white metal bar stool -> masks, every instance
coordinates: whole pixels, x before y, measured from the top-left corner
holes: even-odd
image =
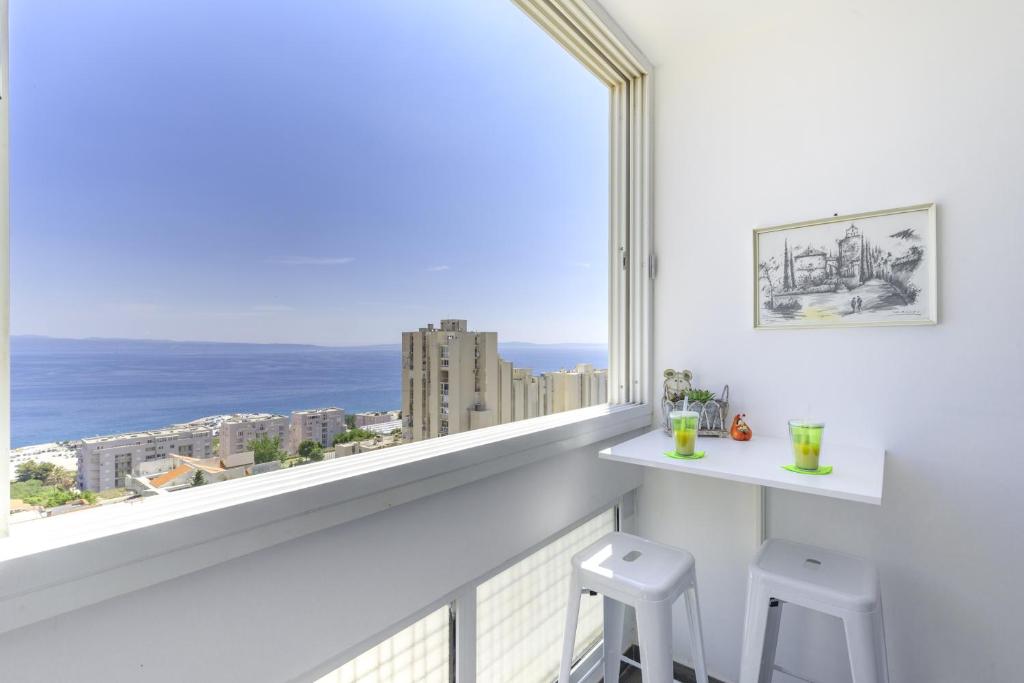
[[[707,683],[696,582],[694,557],[688,552],[621,532],[615,532],[607,535],[573,557],[568,606],[559,679],[559,683],[569,683],[581,595],[584,590],[604,595],[604,680],[609,683],[618,681],[621,661],[625,606],[630,604],[636,611],[642,675],[645,683],[668,683],[673,680],[672,627],[672,605],[681,595],[685,595],[697,682]]]
[[[838,617],[843,621],[846,636],[853,683],[888,683],[888,676],[879,579],[875,567],[861,558],[843,553],[778,539],[769,539],[764,543],[750,566],[740,677],[740,683],[770,683],[773,671],[779,669],[774,663],[782,605],[786,602]]]

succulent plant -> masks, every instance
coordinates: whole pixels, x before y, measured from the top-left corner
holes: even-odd
[[[687,394],[688,401],[703,403],[715,399],[715,393],[704,389],[691,389]]]

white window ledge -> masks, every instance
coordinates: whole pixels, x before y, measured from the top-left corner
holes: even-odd
[[[12,525],[9,537],[0,540],[0,633],[190,573],[264,548],[607,439],[652,424],[649,404],[593,407],[284,470],[125,503],[114,504],[52,518]]]

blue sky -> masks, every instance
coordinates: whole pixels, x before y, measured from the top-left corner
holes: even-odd
[[[468,318],[473,329],[499,331],[499,339],[540,342],[602,342],[607,340],[607,89],[507,0],[146,0],[11,0],[12,332],[18,334],[331,344],[396,343],[402,332],[445,317]]]

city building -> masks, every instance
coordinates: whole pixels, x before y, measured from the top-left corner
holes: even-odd
[[[218,436],[219,441],[218,453],[222,458],[247,451],[249,442],[263,437],[278,438],[282,448],[287,448],[289,441],[289,419],[285,416],[266,413],[258,414],[234,414],[223,420],[220,424]]]
[[[406,440],[415,441],[595,405],[607,401],[607,370],[596,370],[591,364],[582,364],[573,369],[533,375],[530,369],[516,368],[497,354],[497,332],[469,332],[466,320],[442,320],[439,328],[430,325],[415,332],[403,332],[402,353],[402,429]]]
[[[607,370],[595,370],[592,364],[578,364],[574,370],[563,370],[542,374],[539,383],[539,403],[545,415],[571,410],[607,402]]]
[[[402,444],[404,442],[402,435],[380,434],[372,438],[365,439],[361,441],[354,441],[338,444],[324,451],[325,460],[329,460],[342,457],[363,453],[370,452]]]
[[[201,471],[207,484],[225,481],[253,474],[254,454],[251,450],[226,457],[197,458],[175,455],[157,460],[145,461],[133,467],[130,475],[126,476],[126,487],[142,496],[150,496],[191,487],[197,472]]]
[[[400,411],[374,411],[372,412],[362,412],[354,414],[354,426],[357,428],[363,428],[372,425],[390,422],[400,419],[399,416]]]
[[[401,419],[393,420],[367,425],[363,427],[356,427],[378,435],[388,435],[396,430],[401,430],[402,426],[402,422]]]
[[[532,374],[532,370],[527,368],[514,368],[512,375],[512,394],[513,420],[527,419],[541,416],[545,414],[544,402],[542,397],[545,395],[542,378]]]
[[[348,430],[345,421],[345,410],[334,407],[325,408],[297,411],[291,413],[289,432],[288,450],[292,453],[296,453],[300,444],[304,441],[309,440],[315,441],[325,448],[332,446],[333,437]]]
[[[177,425],[168,428],[141,432],[83,438],[78,449],[78,468],[77,481],[79,489],[98,491],[124,486],[126,477],[138,465],[144,462],[164,459],[174,455],[207,458],[212,457],[212,431],[208,428],[185,425]]]
[[[416,441],[493,425],[499,423],[500,374],[496,332],[468,332],[467,320],[445,319],[437,329],[431,324],[414,332],[404,332],[402,339],[402,402],[403,432],[407,440]]]

